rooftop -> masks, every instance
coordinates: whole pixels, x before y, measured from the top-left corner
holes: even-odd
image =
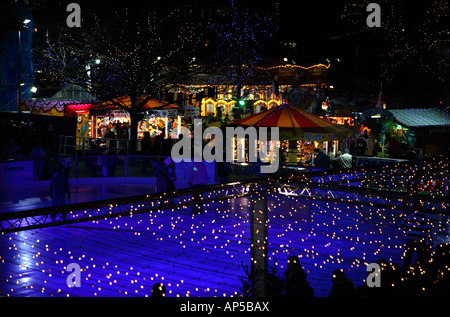
[[[399,123],[408,127],[418,127],[441,126],[450,126],[450,109],[448,106],[447,108],[439,109],[434,108],[428,109],[425,108],[421,109],[395,109],[389,110],[394,116]]]

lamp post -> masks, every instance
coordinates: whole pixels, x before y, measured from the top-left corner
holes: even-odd
[[[101,64],[101,60],[100,58],[96,58],[89,61],[85,68],[87,73],[88,78],[87,87],[89,92],[92,92],[92,82],[91,69],[93,68],[94,64],[97,65]]]
[[[21,109],[20,109],[22,101],[22,78],[21,74],[22,70],[21,41],[21,32],[22,30],[26,30],[28,26],[27,26],[31,21],[30,19],[24,18],[26,19],[18,18],[18,70],[17,91],[17,109],[18,113],[21,113]]]

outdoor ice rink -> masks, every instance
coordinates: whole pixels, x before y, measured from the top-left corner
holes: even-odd
[[[1,253],[0,272],[0,296],[56,296],[60,297],[75,296],[91,297],[116,296],[151,296],[152,285],[159,282],[165,283],[167,297],[229,297],[242,295],[242,284],[240,277],[245,280],[245,266],[250,264],[250,249],[249,196],[206,204],[206,213],[192,216],[189,208],[159,211],[68,225],[3,234],[0,238]],[[342,269],[357,287],[365,284],[367,264],[383,259],[401,266],[405,240],[405,236],[400,224],[400,211],[396,211],[345,204],[306,200],[296,197],[277,195],[268,197],[268,213],[269,267],[282,277],[288,256],[297,255],[307,275],[307,281],[313,288],[316,296],[327,296],[332,286],[331,276],[334,269]],[[448,241],[448,216],[430,215],[434,244]],[[71,263],[79,264],[80,268],[80,287],[68,287],[67,282],[72,271],[66,268]]]

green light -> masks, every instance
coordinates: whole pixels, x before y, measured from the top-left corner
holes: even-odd
[[[246,102],[243,100],[239,100],[239,105],[241,106],[245,106]]]

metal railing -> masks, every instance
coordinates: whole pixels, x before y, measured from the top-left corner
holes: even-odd
[[[89,154],[92,149],[94,144],[99,141],[98,146],[105,149],[109,149],[113,148],[116,154],[122,153],[127,154],[130,147],[130,140],[124,139],[101,138],[97,138],[74,136],[70,136],[60,135],[59,146],[59,156],[74,156],[78,154],[84,155]],[[137,139],[137,147],[140,151],[140,139]]]
[[[72,204],[56,208],[52,207],[16,212],[0,213],[0,229],[10,231],[25,230],[39,226],[49,226],[57,224],[53,221],[49,223],[45,216],[56,214],[60,216],[69,210],[73,215],[72,220],[76,222],[94,219],[91,217],[108,217],[113,216],[118,212],[131,213],[127,206],[139,206],[130,209],[132,213],[164,208],[177,208],[194,204],[192,197],[199,194],[203,203],[243,196],[253,194],[270,192],[275,195],[297,196],[303,198],[360,205],[375,206],[397,209],[410,209],[413,201],[418,199],[422,201],[425,211],[449,214],[450,210],[450,202],[445,195],[436,195],[424,193],[417,193],[413,195],[407,192],[389,191],[343,185],[339,183],[316,181],[324,177],[339,174],[339,171],[310,171],[306,173],[296,174],[274,175],[262,177],[254,177],[249,174],[247,179],[236,180],[221,184],[213,184],[198,188],[179,188],[172,192],[143,195],[131,196],[100,201]],[[448,167],[448,161],[445,157],[439,160],[424,160],[420,162],[425,165],[440,166],[446,162]],[[350,174],[367,172],[366,168],[346,171]],[[125,167],[132,157],[124,157]],[[92,209],[94,213],[86,213],[86,209]],[[387,167],[377,166],[378,170],[383,170]],[[75,157],[78,162],[85,157]],[[374,166],[370,171],[376,171]],[[447,182],[447,196],[448,194],[448,180]],[[238,175],[242,171],[236,171]],[[141,159],[144,157],[135,157]]]

